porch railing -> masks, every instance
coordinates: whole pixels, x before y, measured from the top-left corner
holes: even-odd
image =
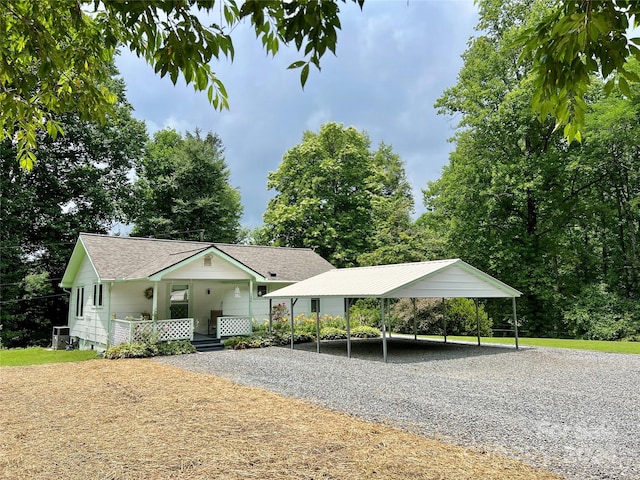
[[[217,317],[217,325],[216,334],[217,338],[246,335],[251,335],[252,331],[252,320],[250,317],[230,316]]]
[[[193,340],[194,318],[181,318],[183,319],[151,320],[131,320],[113,319],[111,324],[110,341],[111,345],[117,345],[123,343],[143,342],[151,340],[155,342],[161,341],[178,340]]]

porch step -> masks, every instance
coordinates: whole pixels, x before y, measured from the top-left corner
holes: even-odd
[[[211,339],[192,340],[191,342],[195,347],[197,352],[207,352],[223,350],[225,345],[218,339],[211,338]]]

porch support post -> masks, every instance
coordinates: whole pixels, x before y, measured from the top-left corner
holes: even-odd
[[[273,301],[270,297],[269,302],[269,334],[272,335],[272,325],[273,321],[272,316],[272,303]]]
[[[446,311],[446,307],[445,298],[442,298],[443,316],[444,339],[444,343],[448,342],[447,341],[447,324]]]
[[[345,312],[345,317],[347,336],[347,354],[348,358],[351,358],[351,342],[350,321],[350,317],[349,313],[351,301],[349,298],[344,298]]]
[[[382,332],[383,354],[383,358],[385,363],[387,363],[387,341],[386,337],[385,314],[385,299],[381,297],[381,320]]]
[[[253,280],[249,278],[249,317],[252,324],[253,326]]]
[[[318,298],[317,303],[316,320],[316,324],[317,344],[317,353],[320,353],[320,322],[319,318],[320,312],[320,298]]]
[[[416,305],[416,299],[412,297],[413,313],[413,324],[414,336],[414,340],[417,340],[417,324]]]
[[[479,319],[479,311],[478,298],[474,299],[474,300],[476,312],[477,330],[477,343],[479,347],[481,344],[480,328]]]
[[[159,282],[154,282],[153,286],[153,290],[152,309],[151,316],[152,320],[157,320],[159,315],[158,314],[158,304],[159,286]]]
[[[513,319],[514,321],[515,342],[515,346],[516,350],[519,349],[518,334],[518,325],[517,321],[516,304],[516,298],[512,296]]]

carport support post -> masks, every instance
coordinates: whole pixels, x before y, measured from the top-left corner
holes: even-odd
[[[383,354],[383,358],[385,363],[387,363],[387,341],[386,337],[385,314],[385,299],[381,297],[381,322],[382,332]]]
[[[345,317],[347,336],[347,352],[348,358],[351,358],[351,344],[350,321],[350,317],[349,313],[350,307],[351,302],[349,298],[344,298],[345,312]]]
[[[516,298],[512,297],[513,316],[514,322],[515,342],[515,346],[516,350],[519,349],[518,336],[518,326],[517,322],[516,303]]]
[[[295,304],[296,304],[298,299],[296,297],[295,302],[293,298],[290,299],[291,305],[290,319],[291,337],[291,348],[293,351],[294,347],[294,309],[293,311]]]
[[[482,345],[481,344],[480,335],[479,312],[478,299],[474,299],[475,306],[476,310],[477,332],[477,336],[478,346]]]
[[[417,340],[417,336],[416,313],[416,299],[414,298],[412,298],[413,312],[413,324],[414,336],[414,340]]]
[[[447,324],[446,311],[446,307],[445,298],[442,298],[443,313],[443,317],[444,337],[444,343],[448,342],[447,341]]]
[[[316,320],[316,324],[317,344],[317,353],[320,353],[320,322],[319,318],[320,312],[320,299],[318,299],[317,303]]]

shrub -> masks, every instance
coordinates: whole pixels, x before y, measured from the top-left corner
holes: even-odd
[[[357,326],[352,328],[350,333],[353,338],[378,338],[382,332],[376,328],[364,325],[360,325],[362,326]]]
[[[110,347],[105,351],[104,358],[110,359],[141,358],[151,357],[158,354],[158,349],[156,345],[138,342],[131,343],[124,343]]]
[[[350,309],[350,321],[351,325],[357,324],[361,325],[365,325],[378,328],[381,323],[380,302],[376,299],[358,299]]]
[[[315,335],[310,334],[305,332],[294,331],[294,344],[305,343],[310,342],[315,340]],[[284,332],[280,335],[276,337],[278,341],[277,345],[287,345],[291,343],[291,331],[287,332]]]
[[[196,353],[196,348],[190,341],[186,340],[180,340],[178,341],[173,341],[161,342],[157,344],[158,354],[165,356],[187,354]]]
[[[572,332],[575,336],[590,340],[619,340],[638,341],[640,337],[640,304],[616,294],[609,292],[605,284],[594,284],[584,288],[571,309],[565,313],[563,318],[567,329]]]
[[[476,310],[472,299],[458,298],[445,300],[447,335],[477,335]],[[422,298],[416,300],[416,329],[418,334],[431,334],[440,335],[444,334],[444,314],[442,300]],[[403,298],[393,305],[390,316],[390,326],[399,333],[413,333],[414,329],[414,311],[411,299]],[[478,310],[481,336],[492,336],[492,322],[481,304]]]
[[[331,327],[323,327],[320,332],[320,336],[321,340],[338,340],[347,338],[347,332],[341,328]]]

